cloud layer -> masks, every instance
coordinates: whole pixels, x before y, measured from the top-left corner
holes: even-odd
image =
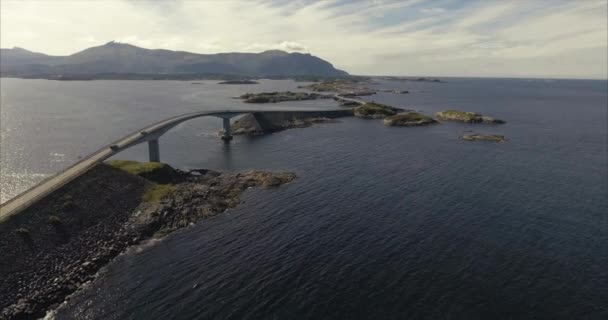
[[[455,0],[363,1],[358,2],[341,0],[315,1],[173,1],[17,1],[3,0],[0,4],[0,44],[3,48],[16,46],[51,54],[68,54],[113,40],[146,47],[209,53],[226,52],[257,52],[269,49],[309,52],[328,60],[337,67],[355,74],[407,75],[608,78],[608,0],[550,1],[459,1]]]

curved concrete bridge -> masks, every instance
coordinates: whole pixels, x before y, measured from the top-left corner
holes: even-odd
[[[230,119],[241,114],[251,113],[257,115],[283,114],[293,112],[298,114],[343,111],[343,110],[295,110],[273,111],[249,110],[219,110],[190,113],[170,118],[145,127],[114,142],[102,148],[61,172],[47,179],[3,204],[0,208],[0,222],[17,213],[81,175],[96,165],[126,149],[142,143],[148,143],[150,161],[160,162],[159,138],[172,128],[183,122],[196,118],[210,116],[222,119],[224,132],[221,138],[227,142],[231,140]]]

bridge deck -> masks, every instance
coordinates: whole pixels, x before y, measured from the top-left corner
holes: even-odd
[[[17,213],[86,172],[98,163],[102,162],[107,159],[128,148],[138,144],[157,139],[167,131],[182,122],[195,118],[207,116],[212,116],[222,118],[228,118],[247,113],[265,113],[263,114],[290,112],[312,112],[333,111],[335,110],[291,110],[275,111],[253,110],[212,110],[214,111],[196,112],[173,117],[148,126],[126,136],[112,143],[105,146],[71,166],[6,202],[0,208],[0,222],[3,222],[11,216]],[[360,102],[360,100],[354,99],[347,99],[351,100]],[[345,98],[340,97],[338,98],[346,100]]]

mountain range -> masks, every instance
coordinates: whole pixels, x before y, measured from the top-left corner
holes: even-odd
[[[334,68],[332,64],[318,57],[305,53],[290,53],[278,50],[270,50],[259,53],[234,53],[200,54],[188,52],[159,49],[147,49],[124,43],[120,43],[112,41],[100,46],[92,47],[67,56],[53,56],[26,50],[22,48],[0,49],[0,75],[10,77],[43,78],[54,78],[68,75],[79,77],[104,74],[178,75],[222,75],[251,77],[270,76],[325,76],[330,77],[349,76],[345,71]]]

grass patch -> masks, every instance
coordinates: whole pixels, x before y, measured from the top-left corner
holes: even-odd
[[[412,121],[433,120],[432,118],[426,115],[420,113],[414,112],[410,112],[406,113],[400,114],[386,118],[392,120]]]
[[[400,114],[384,118],[384,124],[390,126],[419,126],[437,123],[433,118],[423,114],[416,112],[409,112]]]
[[[142,162],[126,160],[111,160],[106,162],[109,165],[114,167],[125,171],[130,173],[134,175],[141,175],[147,173],[152,172],[161,168],[166,165],[158,162]]]
[[[363,104],[359,107],[355,108],[355,112],[359,114],[364,116],[379,115],[391,116],[396,114],[395,108],[388,106],[376,103],[370,103],[372,102]]]
[[[251,93],[247,93],[240,96],[241,99],[244,99],[244,102],[249,103],[272,103],[284,101],[314,100],[323,97],[316,93],[295,92],[287,91],[285,92],[273,92]]]
[[[147,189],[145,193],[143,194],[142,199],[144,202],[148,202],[152,203],[154,202],[158,202],[168,196],[176,190],[176,186],[171,184],[157,184]]]
[[[480,115],[474,112],[468,112],[456,110],[450,109],[452,110],[446,110],[438,113],[441,117],[469,122],[477,121],[480,120]]]

